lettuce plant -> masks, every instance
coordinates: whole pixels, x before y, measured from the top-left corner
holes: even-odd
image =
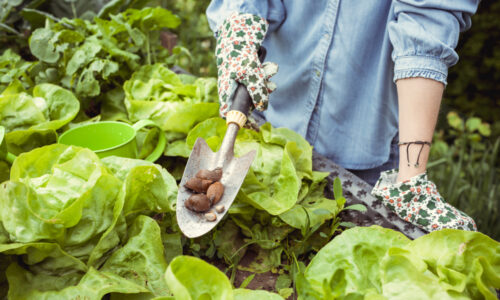
[[[69,91],[56,85],[50,84],[40,84],[35,86],[29,94],[19,81],[13,81],[0,95],[0,125],[6,128],[5,141],[10,152],[17,154],[31,150],[35,148],[56,142],[57,136],[56,130],[61,128],[72,120],[78,113],[80,109],[80,103],[73,94]]]
[[[160,166],[141,160],[113,157],[100,160],[91,150],[70,146],[55,144],[21,154],[11,167],[10,180],[0,184],[0,261],[9,283],[8,299],[64,299],[78,297],[97,299],[108,293],[145,293],[158,296],[168,296],[169,292],[163,279],[167,263],[164,253],[160,227],[156,221],[150,217],[158,213],[172,212],[177,194],[177,186],[173,177]]]
[[[481,233],[449,229],[436,231],[412,241],[398,232],[376,226],[349,229],[322,248],[312,260],[297,284],[300,299],[341,299],[348,298],[381,299],[496,299],[495,289],[500,288],[500,244]]]
[[[134,122],[143,119],[150,119],[156,122],[164,131],[186,135],[196,124],[204,120],[218,115],[218,103],[216,103],[217,96],[214,95],[216,84],[215,79],[198,79],[194,80],[190,77],[181,77],[161,64],[143,66],[130,77],[124,84],[125,98],[125,103],[130,120]]]
[[[283,299],[280,295],[264,291],[259,291],[244,289],[233,289],[229,279],[220,270],[206,262],[198,258],[190,256],[177,256],[170,264],[165,274],[166,281],[175,298],[181,300],[209,299],[226,300],[248,300],[252,299],[273,300]]]
[[[257,154],[246,177],[233,205],[229,210],[230,222],[222,223],[220,232],[215,233],[215,243],[218,257],[224,257],[230,264],[236,264],[240,268],[256,272],[264,272],[280,266],[283,253],[291,259],[318,249],[333,236],[339,224],[338,213],[343,209],[345,201],[341,194],[340,184],[338,182],[338,194],[334,200],[326,198],[323,193],[327,182],[326,177],[329,173],[312,171],[312,148],[306,140],[296,133],[286,128],[274,128],[268,123],[261,126],[258,131],[243,128],[239,131],[235,145],[235,155],[242,155],[251,150],[256,150]],[[192,148],[197,138],[202,136],[214,152],[220,146],[226,129],[225,121],[220,118],[212,118],[199,123],[188,133],[185,143],[188,149]],[[238,265],[238,260],[251,248],[258,256],[247,266]]]

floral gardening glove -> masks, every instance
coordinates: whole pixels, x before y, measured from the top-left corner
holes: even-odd
[[[429,232],[446,228],[451,228],[474,231],[478,231],[476,225],[473,219],[444,201],[433,182],[429,181],[426,173],[419,174],[405,181],[398,183],[396,181],[398,173],[396,169],[382,172],[380,177],[372,191],[372,195],[383,202],[386,207],[393,211],[401,218]]]
[[[266,109],[268,104],[268,95],[277,87],[268,79],[277,72],[278,66],[273,63],[267,63],[261,64],[257,53],[266,34],[268,25],[266,20],[260,17],[249,14],[245,14],[233,13],[229,18],[224,21],[218,32],[216,51],[217,64],[218,70],[218,91],[221,104],[220,109],[220,115],[225,116],[231,106],[233,95],[237,87],[237,82],[246,86],[254,105],[258,110],[262,111]]]

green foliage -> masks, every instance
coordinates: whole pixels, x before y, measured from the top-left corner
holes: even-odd
[[[26,47],[27,41],[29,34],[28,28],[31,26],[30,22],[21,15],[25,10],[35,12],[33,13],[39,12],[35,9],[42,4],[45,0],[28,1],[18,0],[0,0],[0,52],[2,52],[6,49],[20,50]]]
[[[13,257],[6,272],[9,283],[9,299],[63,299],[83,297],[98,299],[109,293],[145,293],[158,296],[168,296],[169,292],[163,279],[167,264],[165,258],[160,226],[148,216],[160,213],[172,212],[177,194],[177,183],[162,167],[145,161],[111,156],[101,161],[91,150],[57,144],[39,148],[19,156],[12,166],[10,180],[2,184],[0,196],[0,252],[3,257]],[[19,265],[15,257],[22,258],[24,263]]]
[[[336,197],[337,201],[324,198],[323,193],[328,173],[312,171],[312,147],[300,135],[286,128],[272,128],[269,122],[260,127],[259,133],[246,129],[241,129],[238,135],[235,150],[235,155],[242,155],[256,149],[257,154],[238,195],[237,200],[250,205],[259,210],[266,211],[269,215],[278,216],[284,222],[293,228],[301,229],[304,234],[310,229],[321,225],[335,217],[343,207],[341,190]],[[197,138],[203,137],[215,152],[220,146],[225,132],[225,121],[220,118],[213,118],[202,122],[190,131],[186,140],[187,146],[191,148]],[[251,224],[244,225],[243,220],[235,220],[241,227],[251,226]]]
[[[318,250],[330,240],[337,231],[340,221],[337,214],[343,209],[345,201],[338,181],[334,200],[325,198],[323,192],[327,182],[325,178],[328,173],[312,171],[312,147],[299,135],[288,129],[282,128],[272,128],[269,123],[260,127],[258,132],[248,129],[240,129],[235,146],[235,155],[241,155],[255,149],[257,154],[242,187],[228,213],[231,219],[221,223],[219,229],[213,233],[192,241],[190,250],[194,255],[223,258],[229,265],[233,276],[236,268],[253,272],[263,272],[281,269],[291,281],[296,271],[293,262],[304,258]],[[188,149],[192,147],[196,138],[203,137],[213,150],[219,149],[226,126],[221,118],[212,118],[201,122],[189,132],[186,141]],[[243,264],[240,259],[247,253],[256,257],[251,262]],[[281,292],[285,295],[290,293],[289,286],[280,286]]]
[[[75,285],[67,284],[67,287],[60,290],[50,290],[50,286],[55,283],[60,285],[63,280],[68,280],[68,274],[64,275],[65,279],[61,280],[61,275],[41,277],[26,270],[14,263],[7,268],[6,273],[10,284],[13,288],[9,290],[8,299],[33,299],[48,300],[83,299],[100,299],[107,294],[112,292],[125,294],[148,293],[147,289],[114,274],[109,272],[100,272],[93,268],[89,268],[89,271],[78,281],[68,281]]]
[[[195,257],[187,256],[179,256],[174,259],[168,267],[165,276],[168,285],[174,295],[174,299],[183,300],[208,299],[233,300],[250,300],[254,299],[271,300],[279,300],[284,298],[276,294],[265,291],[255,291],[241,288],[233,290],[231,283],[225,275],[215,267],[204,261]]]
[[[198,258],[186,256],[180,256],[175,258],[170,264],[166,272],[166,280],[169,287],[172,291],[176,299],[199,299],[204,295],[210,299],[215,299],[228,300],[233,298],[232,286],[227,277],[215,267]]]
[[[190,76],[179,76],[161,64],[143,66],[126,81],[123,87],[125,94],[125,105],[127,109],[129,118],[133,122],[143,119],[151,119],[165,131],[174,135],[168,140],[171,142],[186,137],[187,133],[198,123],[204,120],[218,115],[218,108],[215,79],[196,79]]]
[[[246,128],[240,131],[235,151],[237,155],[255,148],[259,154],[241,194],[229,212],[229,218],[222,222],[219,230],[196,240],[183,240],[175,221],[176,181],[165,169],[140,160],[110,157],[99,160],[90,151],[56,144],[40,148],[20,155],[12,167],[9,180],[3,184],[4,193],[0,198],[3,209],[0,215],[0,240],[6,244],[4,254],[22,256],[34,252],[41,258],[26,266],[13,265],[7,269],[7,279],[11,285],[21,278],[30,278],[26,284],[46,288],[39,292],[22,285],[22,289],[9,289],[10,297],[66,297],[70,295],[101,297],[103,293],[114,293],[118,299],[121,293],[151,293],[157,296],[169,294],[159,278],[168,261],[185,252],[212,258],[217,257],[226,260],[233,270],[241,267],[256,273],[286,267],[292,274],[294,269],[281,260],[286,257],[288,262],[318,250],[337,232],[339,221],[337,215],[345,203],[338,179],[335,190],[337,201],[325,198],[323,194],[326,173],[312,172],[312,147],[301,137],[289,129],[274,129],[267,123],[257,132]],[[224,120],[210,117],[218,114],[215,80],[175,74],[162,64],[145,65],[133,73],[123,86],[123,92],[109,98],[114,104],[102,107],[109,116],[136,119],[151,118],[161,126],[172,145],[177,145],[177,152],[170,150],[162,163],[182,169],[186,163],[181,158],[187,155],[197,137],[204,136],[214,148],[219,147],[226,128]],[[2,118],[9,134],[35,129],[65,130],[63,126],[73,119],[78,109],[78,102],[71,92],[53,84],[37,84],[29,94],[17,80],[3,91],[4,102],[15,108],[23,109],[23,115],[15,118]],[[127,288],[120,289],[112,282],[107,283],[111,289],[95,289],[87,295],[88,283],[86,278],[110,274],[118,275]],[[68,62],[65,71],[72,74],[95,45],[75,55]],[[249,249],[257,253],[257,260],[243,267],[239,261]],[[64,268],[64,272],[72,274],[59,281],[44,283],[54,278],[43,274],[59,274],[57,268]],[[239,289],[235,293],[242,299],[255,293]],[[155,213],[162,230],[156,230],[156,223],[145,217]],[[151,248],[137,250],[146,238]],[[290,287],[282,286],[281,293],[290,295]],[[166,249],[163,262],[159,244]],[[74,35],[59,35],[64,39],[78,37]],[[55,261],[55,267],[45,260],[49,252],[50,262]],[[144,143],[153,143],[153,139],[145,137]],[[47,52],[36,53],[43,60]],[[65,54],[61,54],[57,61],[64,61]],[[151,265],[153,259],[161,263]],[[95,49],[103,49],[98,43]],[[143,237],[147,233],[154,236]]]
[[[275,289],[285,298],[293,296],[294,288],[307,289],[303,279],[307,261],[333,238],[341,222],[337,215],[342,209],[367,210],[361,205],[346,207],[339,178],[334,181],[335,200],[324,198],[325,173],[312,171],[312,148],[302,137],[287,129],[276,129],[267,124],[258,131],[241,129],[237,138],[236,155],[257,149],[257,156],[235,202],[217,228],[205,236],[195,239],[184,239],[176,223],[175,210],[177,183],[196,137],[203,137],[214,150],[219,147],[226,128],[225,122],[218,117],[216,79],[174,74],[168,67],[177,64],[194,74],[215,75],[214,40],[204,14],[209,1],[111,0],[101,9],[92,6],[90,13],[83,13],[93,1],[57,1],[65,9],[57,11],[43,1],[0,1],[1,5],[10,4],[9,10],[2,11],[2,22],[13,29],[0,28],[0,48],[12,48],[0,55],[0,124],[6,127],[5,140],[0,149],[22,154],[12,167],[0,160],[0,228],[0,298],[8,291],[10,298],[63,299],[80,297],[122,299],[139,297],[165,299],[212,298],[216,295],[233,295],[235,299],[280,299],[279,295],[244,289],[250,278],[237,290],[231,286],[236,269],[258,272],[280,272]],[[498,169],[493,169],[500,144],[490,145],[484,140],[497,131],[479,118],[462,119],[451,113],[448,119],[450,128],[433,147],[434,157],[440,157],[430,173],[437,176],[436,182],[450,194],[448,200],[475,217],[481,230],[494,236],[498,231],[498,210],[495,199],[498,195]],[[317,256],[333,255],[339,252],[362,270],[350,284],[365,292],[378,284],[409,286],[400,278],[409,278],[416,296],[423,282],[440,293],[442,282],[449,282],[453,289],[462,276],[433,262],[436,253],[428,251],[428,245],[408,249],[401,234],[387,230],[361,232],[344,238]],[[94,122],[102,119],[132,122],[147,118],[154,120],[164,131],[169,143],[160,164],[172,171],[141,160],[110,157],[101,160],[88,150],[60,145],[31,149],[56,142],[57,134],[81,122]],[[498,246],[479,234],[446,232],[446,237],[426,240],[451,253],[448,261],[459,261],[462,257],[456,250],[456,244]],[[326,277],[336,268],[334,289],[322,283],[321,290],[336,293],[348,284],[341,277],[352,271],[341,263],[330,266],[321,260],[324,271],[307,274]],[[482,248],[477,251],[488,258],[480,261],[465,251],[477,267],[466,271],[477,275],[475,283],[467,277],[467,290],[489,276],[491,256]],[[229,280],[217,269],[202,261],[182,254],[225,260],[231,273]],[[167,29],[178,34],[180,46],[167,50],[162,39]],[[156,131],[138,136],[143,151],[155,143]],[[386,249],[397,245],[402,252],[392,253]],[[249,262],[241,261],[245,254],[256,256]],[[421,275],[423,265],[422,256],[430,271]],[[158,4],[173,10],[179,17],[161,8]],[[481,287],[475,293],[487,294],[488,290]],[[167,262],[171,265],[164,281]],[[484,268],[483,277],[478,276],[480,268]],[[394,264],[404,266],[395,271]]]
[[[64,87],[73,91],[77,97],[81,101],[88,107],[88,100],[105,94],[117,86],[121,86],[140,65],[150,64],[156,61],[166,61],[169,56],[167,50],[162,48],[158,36],[161,29],[165,27],[173,28],[179,25],[179,19],[170,12],[161,8],[146,8],[142,10],[130,9],[117,15],[112,15],[110,20],[95,18],[93,22],[77,19],[64,19],[58,23],[48,22],[44,28],[40,28],[34,31],[30,39],[29,45],[32,53],[40,61],[31,69],[36,82],[48,82],[59,83]]]
[[[136,9],[141,9],[145,7],[152,7],[161,6],[163,0],[88,0],[84,1],[68,0],[61,1],[31,0],[0,0],[0,51],[9,48],[18,50],[24,52],[23,48],[26,47],[27,41],[32,31],[45,25],[46,20],[57,22],[62,18],[79,18],[91,21],[96,16],[102,18],[109,18],[110,14],[115,15],[129,8]]]
[[[445,130],[440,130],[435,136],[434,143],[431,149],[430,163],[428,165],[430,179],[436,183],[446,201],[470,215],[477,223],[479,230],[498,240],[500,239],[500,213],[498,196],[500,196],[500,166],[498,158],[500,151],[500,136],[495,139],[489,137],[491,133],[489,124],[476,117],[471,117],[466,120],[462,119],[456,112],[450,112],[447,116],[448,125]]]
[[[298,283],[299,299],[450,299],[496,299],[495,288],[500,288],[500,281],[498,275],[500,271],[500,244],[481,233],[448,229],[433,232],[412,241],[400,233],[376,226],[360,227],[347,230],[320,250],[310,263]]]
[[[31,94],[26,92],[19,81],[13,81],[13,83],[0,94],[0,126],[5,127],[6,131],[5,140],[10,152],[17,154],[45,145],[56,142],[57,135],[56,131],[71,121],[78,114],[80,107],[79,102],[71,92],[58,86],[46,83],[37,85],[33,88]]]
[[[32,65],[32,63],[23,60],[18,54],[14,52],[10,49],[7,49],[0,57],[0,93],[11,83],[16,80],[22,81],[23,87],[28,88],[34,85],[29,75],[29,70]]]
[[[141,9],[148,6],[152,7],[160,5],[164,1],[158,0],[111,0],[107,2],[100,10],[97,15],[100,18],[105,18],[109,17],[112,13],[113,15],[125,10],[128,8]]]
[[[181,18],[183,26],[174,31],[178,36],[178,41],[180,45],[189,50],[190,55],[183,55],[179,63],[181,67],[193,74],[201,76],[217,76],[217,71],[215,61],[215,41],[214,36],[208,25],[208,21],[205,12],[211,0],[186,0],[184,1],[170,1],[168,7]]]
[[[120,276],[138,285],[148,289],[153,295],[164,296],[169,295],[169,290],[163,277],[168,264],[165,259],[163,246],[161,236],[161,230],[155,220],[144,215],[139,215],[133,222],[128,231],[129,238],[126,244],[121,248],[115,251],[106,261],[100,270],[102,272],[109,272]],[[137,206],[140,212],[146,206]],[[149,174],[143,170],[138,175]],[[133,261],[132,264],[127,262]]]
[[[457,49],[460,59],[459,63],[454,67],[450,68],[448,80],[449,84],[446,89],[444,98],[445,110],[457,110],[464,115],[473,112],[477,116],[490,123],[497,121],[500,114],[500,72],[500,30],[500,1],[481,1],[478,11],[472,18],[472,28],[461,35]]]
[[[29,41],[16,36],[12,44],[5,44],[10,48],[19,47],[23,56],[30,60],[36,58],[35,62],[27,62],[9,49],[0,56],[0,92],[5,88],[6,84],[15,79],[20,80],[27,89],[38,83],[52,83],[57,84],[73,92],[82,104],[82,109],[87,115],[92,117],[99,114],[100,106],[110,107],[116,106],[117,98],[124,95],[119,90],[123,84],[138,67],[158,62],[173,65],[182,53],[187,53],[187,50],[177,47],[171,53],[161,45],[160,35],[163,30],[176,28],[180,22],[179,17],[160,7],[150,7],[134,9],[155,1],[110,1],[101,11],[102,18],[74,19],[63,18],[59,20],[48,13],[37,12],[40,17],[36,20],[29,18],[25,26],[33,31],[29,37]],[[23,3],[11,8],[14,15],[35,13],[31,6],[27,6]],[[12,35],[0,34],[0,37],[11,38]],[[25,47],[27,41],[29,48]],[[113,103],[102,103],[109,101]]]

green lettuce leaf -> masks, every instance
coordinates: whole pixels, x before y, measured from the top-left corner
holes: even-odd
[[[160,126],[163,130],[168,131],[178,132],[186,134],[198,123],[204,120],[218,115],[218,103],[215,103],[216,99],[206,99],[201,97],[203,93],[198,91],[201,89],[195,84],[184,84],[176,74],[160,64],[142,66],[138,71],[136,71],[132,76],[124,85],[124,89],[126,98],[125,103],[131,121],[134,122],[143,119],[151,119]]]
[[[347,230],[322,248],[312,260],[305,272],[297,281],[297,288],[300,299],[350,298],[387,299],[496,299],[496,290],[500,287],[500,244],[479,232],[475,232],[447,229],[436,231],[412,241],[396,231],[375,226],[359,227]]]
[[[33,97],[38,98],[45,99],[46,103],[46,111],[44,111],[45,115],[48,116],[48,122],[39,123],[32,127],[35,129],[58,129],[70,122],[77,114],[80,108],[78,100],[71,92],[58,86],[50,84],[41,84],[34,87],[33,92]]]
[[[55,144],[37,149],[21,155],[12,166],[11,180],[3,184],[4,193],[0,194],[0,204],[1,208],[0,219],[12,242],[30,243],[44,240],[61,244],[67,253],[86,262],[94,247],[101,242],[102,235],[114,222],[118,215],[114,213],[115,203],[122,185],[100,162],[97,156],[89,150],[81,148]],[[115,240],[108,249],[117,244],[120,240]]]
[[[13,264],[6,274],[11,286],[9,292],[14,299],[26,297],[55,297],[62,295],[97,297],[103,293],[143,293],[152,296],[169,296],[163,277],[167,265],[162,238],[163,234],[155,221],[144,215],[154,215],[173,211],[177,193],[177,183],[171,175],[158,165],[143,160],[114,157],[108,157],[101,161],[91,150],[72,146],[53,144],[21,154],[11,167],[10,180],[0,185],[0,258],[11,256],[23,259],[23,268]],[[94,287],[93,294],[85,294],[82,290],[90,289],[93,284],[109,284],[101,282],[111,274],[109,289]],[[11,285],[24,277],[33,284],[18,290]],[[183,251],[178,233],[174,256]],[[111,288],[115,283],[132,288]]]
[[[260,127],[263,140],[267,143],[284,146],[291,145],[290,142],[295,143],[293,150],[294,154],[292,157],[294,160],[294,165],[300,177],[304,177],[311,178],[312,174],[312,146],[301,136],[297,133],[287,128],[273,128],[269,122]]]
[[[75,271],[84,272],[88,270],[87,266],[80,260],[70,255],[61,249],[60,245],[53,243],[45,243],[41,242],[39,243],[6,243],[0,244],[0,253],[7,255],[16,255],[22,257],[24,263],[31,266],[36,265],[36,269],[40,270],[49,271],[54,274],[70,273]]]
[[[37,148],[52,144],[57,143],[57,139],[58,135],[54,129],[31,129],[13,131],[8,133],[6,141],[7,147],[10,152],[16,155],[26,152],[30,151]]]
[[[6,94],[5,91],[0,97],[0,114],[1,125],[5,127],[8,132],[16,130],[21,130],[30,128],[30,127],[49,122],[48,115],[48,106],[46,100],[42,98],[34,98],[26,93],[14,94]]]
[[[4,139],[5,132],[5,128],[1,126],[0,127],[0,183],[4,182],[10,178],[10,168],[9,164],[5,160],[7,156],[8,152],[7,151],[7,145]]]
[[[30,48],[32,54],[41,61],[48,63],[56,63],[60,56],[60,51],[55,47],[54,43],[57,41],[58,35],[48,28],[37,28],[32,34],[29,40],[29,44]]]
[[[211,299],[224,300],[265,299],[274,300],[283,299],[280,295],[265,291],[260,291],[244,289],[233,289],[229,279],[218,269],[214,266],[198,258],[190,256],[178,256],[170,263],[165,274],[166,281],[173,294],[175,299],[189,300],[192,299]]]
[[[101,272],[92,268],[80,279],[75,280],[73,276],[51,276],[44,274],[34,274],[13,263],[7,270],[7,276],[10,288],[9,287],[8,298],[13,300],[22,299],[45,299],[49,300],[60,299],[100,299],[105,295],[109,293],[145,293],[149,290],[110,272]],[[51,289],[56,286],[62,287],[62,289]]]
[[[241,269],[256,272],[266,272],[281,265],[281,257],[286,247],[288,255],[292,253],[297,256],[313,251],[317,251],[328,242],[336,230],[339,220],[336,216],[343,208],[342,194],[335,200],[325,198],[323,194],[327,182],[326,177],[329,173],[312,171],[312,147],[301,136],[286,128],[274,128],[268,123],[260,127],[258,131],[243,128],[239,130],[235,145],[235,156],[241,156],[252,150],[256,150],[256,156],[244,181],[242,187],[229,211],[231,221],[239,227],[235,232],[231,231],[231,236],[227,242],[220,242],[216,237],[217,255],[224,258]],[[199,123],[188,133],[185,143],[187,147],[192,148],[197,138],[203,138],[213,151],[217,151],[221,144],[226,130],[225,120],[218,118],[212,118]],[[258,258],[245,265],[238,263],[248,247]],[[228,253],[232,249],[240,249],[239,254]],[[301,229],[302,237],[293,232],[297,229]],[[226,230],[226,226],[221,225],[220,230]],[[241,238],[245,241],[242,245]]]
[[[401,233],[376,226],[366,228],[358,227],[347,230],[335,238],[319,251],[309,264],[304,274],[307,284],[297,286],[301,299],[323,299],[341,297],[363,298],[367,294],[378,294],[382,292],[380,282],[380,262],[390,247],[402,247],[411,241]]]
[[[93,250],[89,259],[88,264],[92,266],[99,266],[107,258],[106,253],[114,248],[116,244],[123,240],[126,223],[132,223],[137,215],[143,214],[147,215],[151,215],[175,210],[174,206],[176,201],[177,193],[177,185],[175,179],[165,170],[158,165],[146,161],[112,156],[104,158],[101,162],[123,183],[113,211],[113,223],[102,236],[99,242]]]
[[[97,244],[89,244],[88,247],[94,246],[87,261],[87,266],[96,267],[101,266],[102,264],[109,255],[108,254],[113,250],[124,240],[127,233],[127,226],[125,218],[122,213],[124,205],[125,197],[123,185],[122,188],[119,192],[113,207],[112,208],[112,218],[109,226],[98,239]]]
[[[119,195],[123,184],[107,170],[94,153],[87,149],[55,144],[24,153],[15,161],[11,171],[11,181],[6,182],[3,187],[5,193],[0,194],[0,206],[4,208],[0,214],[0,219],[12,242],[31,243],[44,240],[60,244],[69,255],[92,265],[107,252],[115,247],[125,235],[126,228],[114,227],[122,216],[123,200]]]
[[[17,88],[18,83],[13,83],[13,85],[6,89],[0,96],[0,125],[5,127],[7,132],[5,139],[10,152],[17,154],[45,145],[56,142],[57,135],[55,131],[67,124],[78,114],[80,107],[79,102],[71,92],[55,85],[49,84],[42,84],[35,86],[31,95]]]
[[[235,146],[235,156],[243,155],[254,149],[257,154],[248,173],[237,197],[238,201],[246,202],[259,209],[263,210],[272,215],[279,215],[291,209],[298,201],[303,179],[313,179],[312,164],[312,147],[301,136],[286,128],[274,128],[268,122],[259,128],[259,133],[246,129],[240,129]],[[195,126],[188,134],[186,141],[187,147],[192,147],[198,137],[202,137],[215,152],[222,142],[226,128],[225,121],[219,118],[213,118],[204,121]],[[302,228],[296,221],[294,225],[298,228]],[[304,224],[306,216],[302,215]],[[287,221],[293,219],[284,217]],[[324,177],[316,181],[322,181]],[[338,209],[332,209],[334,213]]]
[[[18,54],[14,53],[11,49],[6,49],[0,56],[0,93],[7,88],[8,85],[17,80],[20,80],[25,88],[30,88],[33,84],[31,79],[28,75],[29,68],[31,67],[33,63],[24,61]]]
[[[139,27],[145,30],[160,30],[164,28],[176,28],[181,22],[179,17],[171,13],[171,12],[160,7],[147,7],[140,10],[136,9],[128,9],[123,13],[124,19],[126,19],[130,25],[135,27]]]
[[[102,163],[119,179],[124,182],[125,195],[124,216],[134,213],[149,211],[160,212],[175,211],[175,206],[177,199],[177,184],[172,175],[159,165],[144,160],[124,158],[113,156],[102,159]]]
[[[173,211],[177,195],[177,185],[174,178],[165,170],[158,165],[146,161],[112,156],[103,159],[102,163],[123,183],[113,211],[113,219],[112,224],[102,236],[92,252],[87,265],[94,266],[99,266],[107,258],[106,253],[114,248],[123,238],[124,234],[127,230],[126,223],[132,223],[137,215],[143,214],[150,215],[164,212]]]
[[[195,143],[198,138],[202,138],[206,141],[208,145],[213,151],[217,151],[221,144],[224,136],[226,132],[227,128],[226,122],[221,118],[217,117],[208,119],[196,125],[188,134],[185,140],[186,146],[190,149],[192,149]]]
[[[163,241],[165,259],[167,263],[170,263],[174,258],[183,254],[182,235],[180,232],[172,233],[168,233],[164,230],[162,233],[162,243]],[[163,229],[165,224],[161,224],[161,226]],[[172,216],[173,219],[176,216]]]
[[[138,285],[147,289],[156,296],[168,296],[169,292],[163,277],[167,267],[167,263],[163,254],[163,246],[161,238],[160,228],[154,220],[146,216],[138,216],[129,229],[129,238],[127,242],[124,246],[113,253],[106,261],[100,271],[106,271],[120,276],[133,282]]]
[[[292,227],[302,230],[303,234],[309,229],[324,223],[326,221],[336,217],[343,207],[338,201],[324,197],[323,193],[326,183],[325,179],[328,173],[324,172],[318,172],[314,171],[312,174],[312,180],[310,184],[306,184],[310,181],[303,182],[301,193],[305,194],[301,198],[292,208],[279,215],[280,219]]]
[[[443,299],[447,298],[454,299],[462,298],[471,299],[495,299],[496,295],[494,288],[500,288],[500,243],[479,232],[474,232],[449,229],[445,229],[430,233],[411,242],[402,249],[390,249],[382,265],[383,274],[382,281],[385,296],[389,298],[409,299],[412,295],[422,295],[422,298],[435,299]],[[408,288],[400,288],[404,285]]]
[[[109,121],[123,121],[128,120],[128,117],[124,102],[124,97],[125,97],[123,89],[120,87],[116,87],[103,95],[101,101],[101,114],[102,120]]]
[[[179,156],[177,157],[182,157],[187,158],[191,155],[191,150],[187,145],[185,140],[175,140],[177,141],[170,142],[166,147],[164,153],[165,156],[174,157]]]
[[[178,256],[172,260],[165,274],[166,281],[169,288],[174,295],[176,299],[188,300],[203,299],[212,299],[229,300],[233,299],[233,290],[228,278],[219,270],[214,266],[198,258],[189,256]]]

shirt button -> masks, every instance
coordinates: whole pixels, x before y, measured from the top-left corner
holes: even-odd
[[[322,36],[326,39],[328,39],[330,35],[326,33],[327,34],[325,34]]]
[[[322,73],[318,70],[317,69],[315,73],[316,75],[317,76],[319,77],[321,74]]]

